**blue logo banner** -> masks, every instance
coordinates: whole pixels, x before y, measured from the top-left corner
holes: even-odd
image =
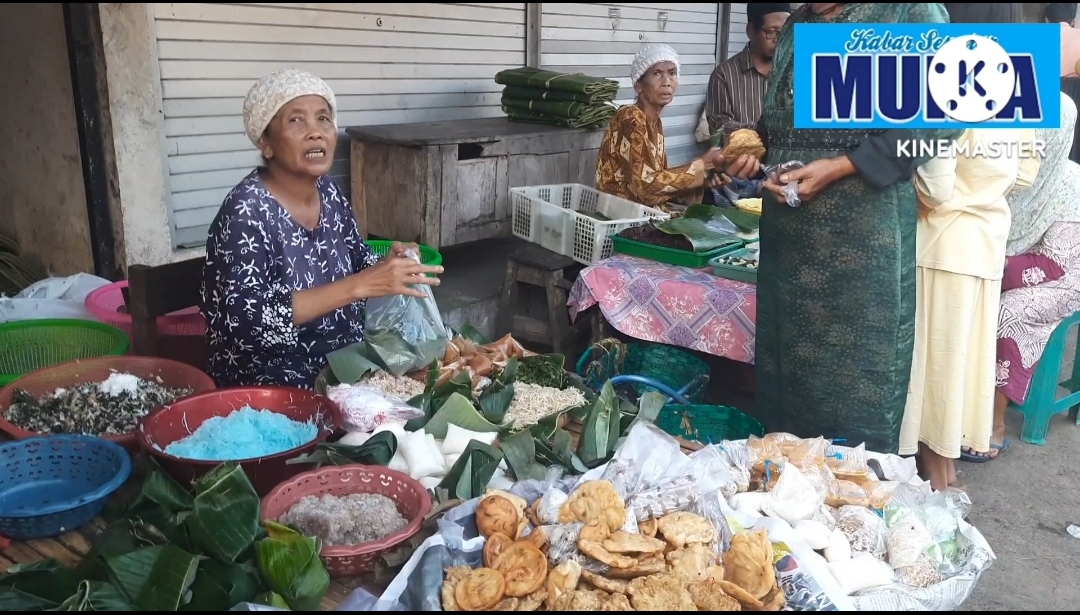
[[[920,129],[953,127],[1056,128],[1060,126],[1060,24],[795,24],[794,29],[794,123],[796,129],[878,129],[897,128]]]

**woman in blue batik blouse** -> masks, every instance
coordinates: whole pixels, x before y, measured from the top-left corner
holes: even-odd
[[[306,72],[289,68],[267,75],[252,87],[244,102],[245,133],[262,153],[265,165],[252,171],[229,193],[209,230],[201,309],[208,323],[209,370],[219,386],[276,385],[310,388],[326,361],[326,354],[363,339],[365,299],[398,294],[423,296],[412,284],[437,285],[441,267],[422,266],[404,255],[406,247],[395,243],[389,255],[379,260],[363,242],[347,199],[329,175],[337,142],[336,97],[325,82]]]

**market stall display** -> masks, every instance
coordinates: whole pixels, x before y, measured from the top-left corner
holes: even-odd
[[[509,490],[491,490],[445,514],[438,533],[425,541],[378,600],[358,589],[345,608],[375,610],[947,610],[959,606],[994,556],[977,530],[963,521],[967,502],[955,491],[933,495],[903,459],[781,434],[711,445],[686,456],[675,441],[648,423],[633,428],[610,462],[579,476],[564,478],[554,471],[544,480],[517,481]]]
[[[715,276],[719,277],[753,284],[757,283],[759,256],[758,244],[754,243],[744,248],[710,259],[709,263]]]
[[[672,266],[624,255],[616,255],[583,270],[571,289],[569,305],[571,319],[597,304],[608,324],[621,333],[642,341],[668,344],[748,363],[754,360],[756,297],[756,285],[716,277],[701,270]]]
[[[266,494],[279,483],[305,469],[285,462],[313,450],[333,433],[339,423],[339,410],[327,397],[303,390],[269,386],[265,387],[240,387],[210,391],[188,397],[154,411],[142,420],[136,433],[141,448],[179,482],[188,484],[225,461],[237,462],[248,475],[258,494]],[[189,437],[212,419],[228,417],[243,407],[266,410],[297,423],[312,425],[314,436],[308,441],[278,453],[249,457],[242,456],[251,440],[262,435],[250,430],[222,435],[230,439],[222,443],[226,448],[207,456],[218,457],[228,453],[231,459],[200,459],[169,454],[170,446]],[[229,445],[237,447],[229,454]],[[266,446],[260,442],[253,446]]]

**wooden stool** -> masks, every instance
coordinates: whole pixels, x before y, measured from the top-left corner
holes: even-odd
[[[572,259],[535,245],[530,245],[519,250],[509,256],[498,320],[500,332],[509,332],[518,340],[548,345],[557,353],[565,355],[569,349],[572,328],[570,324],[567,305],[568,295],[573,283],[573,277],[568,278],[564,275],[569,268],[571,276],[575,276],[582,266]],[[546,294],[547,322],[519,313],[519,294],[522,285],[543,288]]]

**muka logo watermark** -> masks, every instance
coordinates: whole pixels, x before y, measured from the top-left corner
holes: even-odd
[[[1056,24],[796,24],[794,28],[795,63],[794,76],[795,128],[800,129],[884,129],[891,128],[920,129],[956,127],[1005,128],[1057,128],[1060,123],[1060,26]],[[947,144],[955,153],[956,144]]]

